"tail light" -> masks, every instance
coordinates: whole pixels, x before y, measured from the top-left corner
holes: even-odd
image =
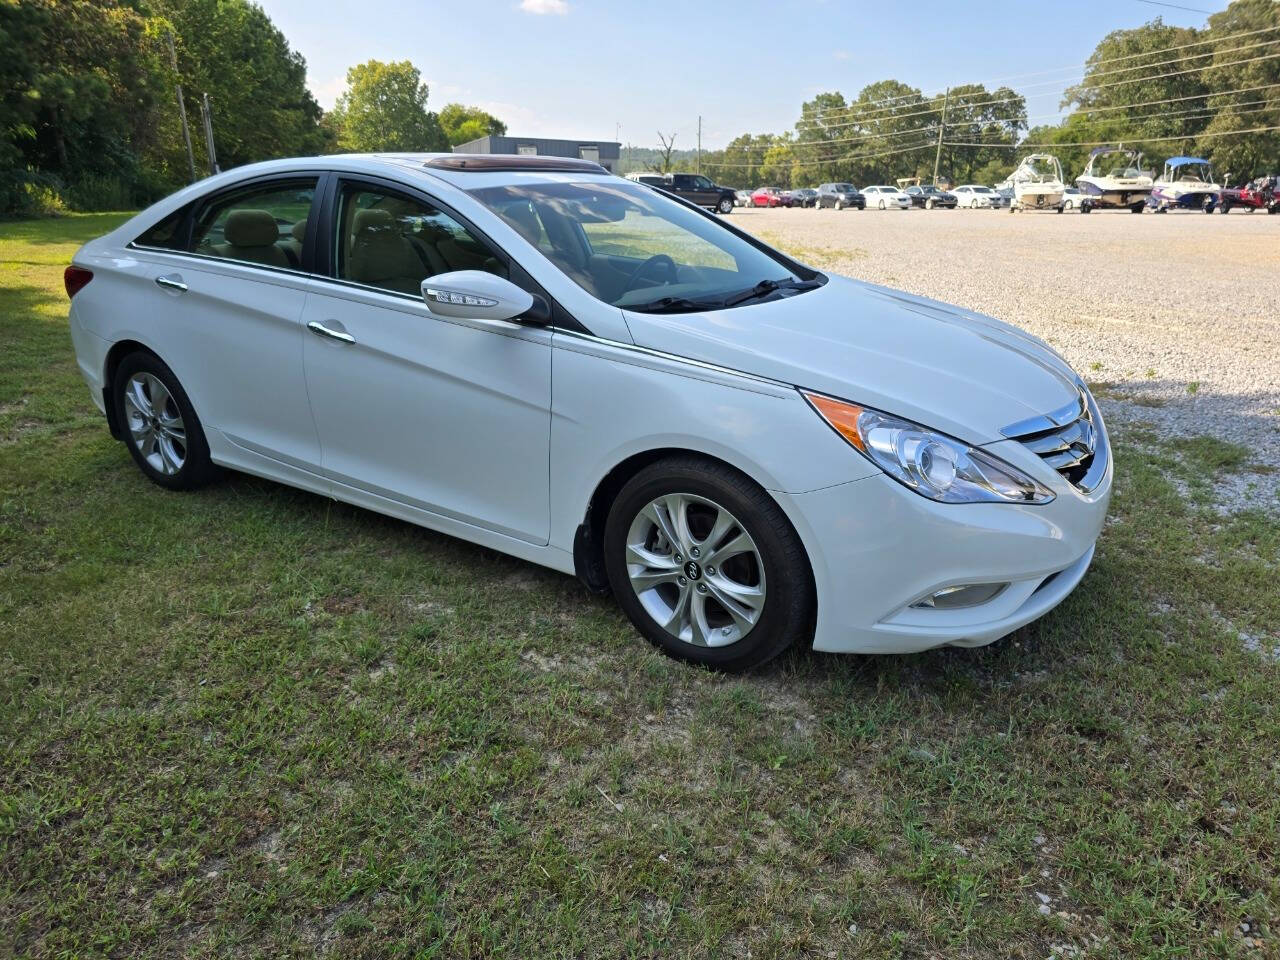
[[[68,297],[72,298],[94,278],[91,270],[72,265],[66,268],[64,272],[64,285]]]

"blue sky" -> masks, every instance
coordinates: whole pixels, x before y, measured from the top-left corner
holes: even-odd
[[[867,83],[891,77],[931,93],[958,82],[1007,83],[1026,95],[1031,116],[1055,114],[1062,88],[1080,77],[1078,68],[1108,31],[1134,27],[1158,16],[1173,25],[1203,26],[1207,15],[1134,0],[1085,0],[1073,3],[1035,4],[1020,0],[961,3],[920,0],[909,17],[894,16],[887,5],[815,0],[790,4],[743,2],[593,2],[589,0],[474,0],[450,3],[379,0],[332,4],[307,0],[259,0],[294,48],[307,59],[310,87],[325,108],[344,90],[346,67],[368,59],[412,60],[430,86],[430,108],[456,100],[488,108],[518,135],[612,139],[619,124],[622,143],[657,145],[656,130],[677,133],[677,147],[694,147],[698,114],[703,116],[703,148],[718,148],[739,133],[781,132],[793,126],[801,103],[821,91],[838,90],[850,98]],[[1208,11],[1225,9],[1226,0],[1169,0]]]

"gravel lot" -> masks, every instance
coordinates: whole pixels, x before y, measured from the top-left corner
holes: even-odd
[[[1211,435],[1252,448],[1253,469],[1219,478],[1214,492],[1221,507],[1232,510],[1258,505],[1280,510],[1280,239],[1280,217],[1239,212],[1228,215],[1096,213],[1089,215],[973,210],[927,211],[735,210],[731,221],[816,266],[959,304],[1020,326],[1051,342],[1091,384],[1111,422],[1151,424],[1160,435]]]

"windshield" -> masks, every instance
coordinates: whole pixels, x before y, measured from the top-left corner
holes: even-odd
[[[1096,155],[1092,162],[1094,175],[1113,178],[1136,178],[1144,175],[1138,166],[1136,157],[1126,152],[1113,151]]]
[[[991,188],[979,186],[972,187],[973,192],[985,194],[989,194],[994,192]]]
[[[1015,175],[1017,179],[1029,182],[1055,182],[1062,178],[1056,162],[1048,157],[1036,157],[1027,159]]]
[[[1213,182],[1212,170],[1208,164],[1194,163],[1187,163],[1171,169],[1172,179],[1178,182],[1209,183]]]
[[[471,192],[590,295],[620,308],[643,310],[714,309],[732,304],[722,303],[764,284],[771,290],[804,281],[781,262],[700,213],[659,194],[623,181],[553,182],[480,188]]]

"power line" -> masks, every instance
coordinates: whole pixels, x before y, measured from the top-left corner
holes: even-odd
[[[1150,51],[1019,75],[1012,75],[987,82],[994,84],[1065,70],[1089,69],[1142,57],[1147,57],[1208,44],[1224,44],[1230,41],[1280,30],[1280,26],[1272,26],[1189,43],[1162,48]],[[931,103],[943,99],[942,93],[926,99],[923,94],[915,93],[873,102],[884,106],[853,107],[843,110],[807,118],[802,116],[796,126],[806,123],[826,126],[825,120],[854,115],[869,117],[873,114],[898,109],[887,105],[893,102],[921,98],[921,103]],[[1094,77],[1153,67],[1211,55],[1222,52],[1233,53],[1280,41],[1278,38],[1225,51],[1219,50],[1209,51],[1158,63],[1141,64],[1115,71],[1107,71]],[[1033,87],[1067,82],[1070,78],[1065,77],[1029,85]],[[914,107],[920,104],[905,104]]]
[[[929,132],[931,135],[943,129],[941,124],[929,124],[903,130],[884,133],[865,133],[849,137],[812,141],[792,141],[781,143],[724,148],[722,152],[730,156],[758,154],[762,156],[770,150],[782,146],[798,149],[820,149],[833,144],[850,143],[876,139],[885,139]],[[1256,87],[1225,91],[1218,91],[1167,100],[1144,101],[1139,103],[1076,111],[1086,113],[1120,110],[1133,110],[1145,107],[1162,105],[1170,102],[1247,92],[1280,85],[1266,84]],[[1210,119],[1219,109],[1197,118],[1188,115],[1203,113],[1208,107],[1198,106],[1187,110],[1170,112],[1160,111],[1118,118],[1126,121],[1137,122],[1158,118]],[[1254,112],[1261,107],[1256,104],[1280,103],[1280,98],[1232,103],[1223,107],[1251,107],[1255,109],[1236,112]],[[1056,116],[1056,114],[1024,115],[1015,119],[1024,123]],[[985,124],[986,127],[999,127],[1004,122],[995,121]],[[996,141],[985,145],[996,146],[1004,145]],[[966,126],[954,122],[951,126]]]
[[[787,165],[792,167],[799,166],[804,167],[836,162],[845,159],[867,160],[899,155],[916,151],[925,148],[930,148],[934,145],[932,141],[926,141],[909,147],[869,154],[856,154],[841,158],[832,158],[808,161],[792,161]],[[731,168],[738,169],[754,168],[762,166],[764,162],[754,163],[715,163],[715,167]]]
[[[1194,8],[1166,2],[1163,0],[1137,0],[1137,2],[1190,12],[1194,12],[1211,15],[1215,12],[1198,8]]]
[[[1135,139],[1126,138],[1089,142],[1029,143],[1025,142],[1014,144],[959,142],[947,142],[946,146],[967,147],[1035,148],[1048,148],[1070,146],[1085,146],[1092,147],[1113,145],[1119,142],[1131,144],[1176,141],[1266,132],[1280,131],[1280,126],[1268,126],[1237,130],[1212,132],[1205,132],[1164,137],[1141,138]]]

